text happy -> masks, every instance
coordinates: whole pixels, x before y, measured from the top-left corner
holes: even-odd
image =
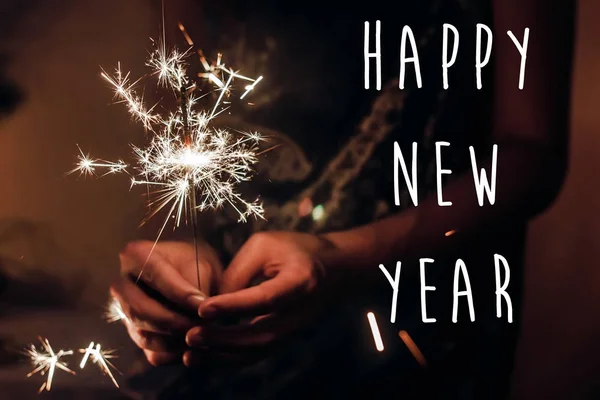
[[[375,29],[375,42],[372,48],[371,43],[369,22],[365,22],[364,39],[364,75],[365,89],[370,89],[370,65],[373,58],[376,65],[376,89],[381,91],[381,69],[382,63],[381,34],[381,22],[376,20]],[[402,31],[400,49],[399,89],[404,89],[405,77],[407,64],[411,63],[415,71],[417,87],[422,88],[422,82],[418,52],[414,34],[409,26],[404,26]],[[477,90],[482,88],[481,70],[489,63],[492,49],[493,37],[492,31],[486,24],[476,24],[476,55],[474,60]],[[441,71],[443,76],[443,89],[449,89],[448,78],[449,71],[456,61],[460,40],[458,31],[452,24],[443,24],[443,42]],[[520,69],[518,85],[519,89],[523,89],[524,84],[526,60],[529,37],[529,28],[525,28],[521,43],[511,31],[507,31],[507,35],[510,37],[521,57]],[[410,45],[410,51],[406,48]]]

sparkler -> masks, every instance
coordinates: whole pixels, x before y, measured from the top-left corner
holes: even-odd
[[[28,378],[39,372],[42,376],[47,373],[47,378],[40,388],[38,393],[41,393],[44,389],[48,391],[51,390],[54,374],[57,368],[69,373],[75,376],[75,372],[68,368],[66,363],[60,360],[61,357],[74,354],[72,350],[61,350],[55,353],[47,339],[43,339],[40,337],[39,339],[42,345],[42,352],[38,351],[32,343],[29,348],[24,351],[25,355],[29,356],[32,363],[36,368],[26,375]]]
[[[102,372],[109,376],[115,386],[119,389],[119,386],[110,369],[112,368],[118,371],[116,367],[107,359],[116,358],[116,355],[114,355],[115,350],[102,350],[100,344],[98,343],[91,342],[86,349],[80,349],[79,352],[84,354],[84,355],[80,363],[80,367],[81,369],[85,368],[87,361],[91,357],[93,363],[98,365]]]
[[[197,212],[229,206],[236,211],[241,222],[245,222],[249,216],[263,218],[263,206],[258,200],[246,201],[237,190],[238,184],[251,179],[252,167],[257,161],[258,143],[262,140],[260,134],[253,132],[239,132],[238,136],[228,130],[215,127],[213,121],[224,109],[224,98],[229,97],[234,79],[243,80],[248,84],[242,98],[250,92],[262,78],[254,79],[246,77],[225,66],[220,53],[216,63],[211,66],[201,54],[201,60],[206,72],[200,75],[214,83],[219,94],[210,111],[196,108],[200,99],[197,84],[187,76],[185,61],[191,51],[180,52],[176,50],[167,53],[164,40],[148,59],[146,65],[154,70],[151,75],[157,77],[159,86],[167,89],[174,94],[180,106],[167,113],[157,113],[158,104],[148,107],[136,90],[140,80],[132,81],[129,73],[123,73],[119,63],[113,76],[103,70],[101,75],[113,88],[117,99],[126,105],[132,117],[143,125],[147,132],[152,134],[149,145],[143,148],[132,145],[136,166],[132,170],[124,161],[113,162],[94,159],[80,151],[76,167],[71,171],[86,175],[94,175],[99,171],[104,171],[104,175],[118,173],[130,174],[132,186],[144,185],[148,188],[149,200],[149,212],[142,224],[162,210],[167,210],[167,215],[157,235],[156,244],[170,220],[174,220],[174,229],[180,226],[182,222],[191,223],[196,243],[197,239]],[[192,46],[192,42],[181,23],[180,28]],[[197,253],[198,286],[200,290],[199,264]]]

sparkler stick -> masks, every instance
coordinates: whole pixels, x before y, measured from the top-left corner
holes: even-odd
[[[113,354],[115,350],[102,350],[100,344],[98,343],[91,342],[86,349],[80,349],[79,352],[84,354],[84,355],[80,363],[80,367],[81,369],[85,368],[87,361],[91,357],[93,363],[98,365],[102,372],[109,376],[115,386],[119,388],[118,384],[110,369],[112,368],[119,372],[116,368],[108,359],[117,357]]]
[[[43,390],[50,391],[51,389],[54,375],[57,368],[74,375],[77,373],[68,368],[66,363],[60,360],[61,357],[74,354],[72,350],[61,350],[55,353],[48,340],[40,338],[39,339],[42,345],[42,352],[38,351],[32,343],[29,348],[24,351],[24,354],[28,356],[35,368],[25,376],[28,378],[39,372],[42,376],[47,373],[47,378],[38,391],[40,394]]]
[[[208,288],[202,288],[200,276],[199,259],[198,243],[197,224],[197,211],[196,198],[195,194],[192,193],[190,206],[191,206],[193,238],[194,239],[195,257],[196,261],[197,281],[198,287],[203,293],[208,294]]]

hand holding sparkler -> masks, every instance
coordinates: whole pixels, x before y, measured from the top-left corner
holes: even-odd
[[[330,271],[325,271],[322,257],[331,250],[330,243],[314,235],[288,232],[270,232],[255,234],[245,243],[224,273],[221,282],[221,294],[208,299],[200,305],[200,312],[204,319],[211,320],[230,317],[247,317],[254,318],[250,323],[231,326],[206,325],[192,328],[187,334],[187,342],[193,346],[208,346],[227,347],[241,349],[252,346],[266,345],[297,329],[310,323],[322,311],[326,310],[328,302],[341,300],[335,297],[337,288],[344,280],[335,280]],[[268,279],[255,286],[250,286],[257,277]]]
[[[114,298],[111,308],[112,317],[126,321],[126,326],[133,341],[144,350],[149,361],[155,365],[163,361],[173,361],[187,346],[185,340],[185,332],[200,322],[200,318],[197,313],[198,307],[205,298],[216,290],[221,271],[221,266],[215,252],[207,245],[198,245],[202,284],[211,290],[205,294],[200,292],[194,284],[196,276],[195,251],[194,246],[180,242],[159,242],[149,258],[153,242],[131,242],[121,253],[121,278],[111,286],[111,292]],[[148,259],[142,279],[136,283],[136,278],[146,259]]]

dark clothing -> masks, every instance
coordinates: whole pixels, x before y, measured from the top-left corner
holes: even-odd
[[[491,150],[491,68],[484,69],[483,91],[475,88],[475,27],[478,22],[491,26],[490,4],[457,0],[347,2],[340,8],[317,2],[302,2],[302,10],[286,2],[244,2],[225,15],[217,2],[207,6],[204,39],[224,52],[225,61],[249,75],[254,71],[266,78],[251,96],[255,106],[238,112],[244,117],[241,126],[257,127],[282,145],[259,162],[259,173],[249,189],[258,192],[264,201],[268,220],[233,225],[231,218],[223,218],[207,239],[231,255],[254,230],[287,229],[317,233],[354,227],[397,212],[411,204],[407,189],[400,195],[402,207],[394,206],[393,177],[393,141],[397,141],[408,158],[414,141],[419,145],[418,181],[420,198],[435,192],[435,141],[445,141],[452,144],[443,150],[443,168],[452,170],[454,177],[470,169],[468,146],[475,146],[479,153]],[[249,367],[226,370],[188,371],[191,380],[180,379],[163,398],[177,395],[198,398],[246,399],[269,398],[384,398],[503,399],[511,366],[518,319],[522,248],[525,229],[490,227],[490,234],[445,258],[437,259],[428,271],[427,284],[438,288],[427,295],[428,315],[438,319],[433,325],[421,322],[419,280],[401,279],[397,324],[389,324],[391,289],[382,294],[381,308],[375,310],[386,348],[383,353],[376,353],[364,309],[342,307],[285,343],[272,355]],[[369,21],[373,39],[376,19],[382,22],[382,56],[385,88],[381,92],[375,91],[375,74],[371,74],[371,91],[364,90],[364,21]],[[512,271],[509,289],[515,312],[515,324],[496,318],[493,253],[500,253],[508,259]],[[475,298],[476,323],[470,323],[466,303],[461,297],[458,325],[451,322],[453,270],[456,257],[466,261]],[[417,89],[413,65],[408,63],[405,90],[398,89],[399,53],[403,25],[409,25],[416,36],[423,86]],[[449,73],[449,91],[442,88],[442,25],[451,22],[460,32],[459,57]],[[424,354],[429,368],[422,369],[397,335],[399,330],[406,330]],[[228,40],[245,32],[243,45]],[[314,212],[300,213],[304,203]],[[221,42],[212,40],[228,33]]]

